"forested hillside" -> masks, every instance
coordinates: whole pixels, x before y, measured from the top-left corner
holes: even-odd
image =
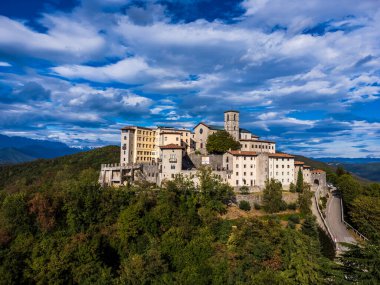
[[[264,208],[268,215],[258,218],[242,218],[231,220],[222,218],[233,198],[232,189],[205,170],[199,171],[200,185],[196,187],[189,181],[180,177],[158,189],[146,183],[117,189],[100,187],[97,183],[99,164],[117,161],[120,150],[116,147],[108,147],[52,160],[43,160],[10,167],[1,167],[0,209],[0,284],[267,284],[347,284],[344,275],[355,281],[369,280],[373,284],[380,280],[378,268],[378,245],[356,249],[354,262],[344,256],[341,266],[322,255],[319,235],[315,221],[310,214],[310,191],[306,188],[300,193],[298,205],[300,215],[294,215],[286,222],[275,214],[285,205],[281,198],[281,184],[271,180],[264,191]],[[374,255],[369,261],[369,253]]]
[[[14,165],[4,166],[0,166],[0,189],[4,188],[8,192],[25,190],[32,191],[37,191],[52,187],[56,183],[67,180],[76,179],[81,175],[81,171],[86,170],[96,176],[100,169],[100,165],[103,163],[117,163],[119,160],[120,148],[115,146],[106,146],[108,147],[99,148],[88,151],[65,156],[53,159],[42,159],[30,162]]]

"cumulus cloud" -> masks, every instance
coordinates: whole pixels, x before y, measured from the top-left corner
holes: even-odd
[[[300,0],[289,1],[286,6],[281,0],[245,0],[231,8],[235,12],[227,19],[226,14],[198,13],[196,8],[191,16],[181,12],[176,1],[149,1],[143,2],[114,0],[100,1],[84,0],[69,12],[52,12],[43,14],[35,21],[42,29],[32,28],[27,22],[0,16],[0,53],[4,59],[0,60],[0,67],[8,67],[8,61],[19,70],[16,74],[7,73],[5,68],[0,69],[0,95],[2,123],[0,127],[8,132],[28,126],[35,131],[49,128],[49,124],[54,125],[60,138],[77,142],[81,132],[98,129],[105,138],[107,126],[113,131],[125,122],[147,125],[163,124],[189,126],[202,119],[220,125],[223,119],[221,114],[227,108],[241,109],[243,125],[264,136],[278,140],[282,149],[306,151],[313,155],[334,153],[329,144],[343,146],[353,155],[360,155],[355,139],[360,136],[368,142],[365,149],[380,154],[377,142],[371,138],[379,138],[378,117],[363,113],[360,118],[350,117],[350,111],[357,106],[364,106],[378,102],[380,94],[380,51],[378,43],[380,26],[380,8],[375,1],[329,1],[313,0],[305,2]],[[345,114],[346,118],[338,118],[337,113]]]

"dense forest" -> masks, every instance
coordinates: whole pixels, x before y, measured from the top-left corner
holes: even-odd
[[[261,217],[230,219],[223,218],[235,196],[231,188],[214,177],[205,169],[199,172],[200,184],[196,186],[181,176],[159,188],[146,183],[116,189],[99,187],[97,183],[99,164],[116,162],[119,154],[118,147],[107,147],[51,160],[43,160],[0,168],[0,284],[378,284],[380,280],[378,213],[376,209],[379,189],[372,185],[349,189],[357,181],[347,174],[336,175],[334,183],[342,190],[350,218],[361,229],[367,227],[369,232],[365,232],[372,242],[354,247],[339,259],[339,263],[324,254],[322,240],[315,221],[309,211],[310,193],[307,187],[300,191],[297,209],[298,215],[293,215],[285,224],[276,213],[282,211],[281,186],[274,181],[268,181],[264,194],[264,209],[268,214]],[[377,222],[371,220],[369,224],[357,209],[364,205],[368,215],[376,215]]]

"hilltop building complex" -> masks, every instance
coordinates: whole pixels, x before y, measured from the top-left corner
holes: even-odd
[[[192,131],[186,129],[160,126],[153,128],[149,128],[134,126],[128,126],[121,129],[121,144],[120,163],[114,164],[102,165],[99,180],[101,185],[121,186],[139,180],[145,180],[160,185],[165,181],[173,179],[180,174],[190,178],[197,182],[196,171],[203,166],[210,167],[216,175],[236,189],[245,186],[249,188],[251,192],[262,190],[265,186],[265,181],[272,178],[282,183],[284,189],[289,189],[291,183],[296,183],[298,171],[302,171],[304,181],[312,185],[316,184],[326,186],[326,176],[323,170],[313,170],[302,162],[296,161],[294,156],[289,154],[276,152],[276,143],[272,141],[262,140],[248,130],[240,128],[240,115],[238,111],[231,110],[224,112],[224,126],[211,125],[201,122],[194,127]],[[208,154],[206,148],[207,140],[210,135],[221,130],[226,130],[241,146],[240,150],[231,150],[222,155]]]

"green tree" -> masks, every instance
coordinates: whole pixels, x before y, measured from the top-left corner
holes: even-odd
[[[336,175],[339,177],[343,175],[347,174],[347,173],[343,167],[344,166],[339,165],[336,170]]]
[[[241,147],[240,143],[233,138],[229,133],[223,130],[224,131],[218,131],[210,135],[207,140],[206,147],[207,151],[212,154],[222,154],[226,152],[231,149],[232,150],[237,150],[241,148]]]
[[[343,253],[339,259],[342,265],[342,269],[347,280],[351,281],[353,285],[354,284],[380,284],[380,245],[367,243],[368,244],[360,245],[346,244],[345,246],[349,248],[349,250]]]
[[[351,209],[349,213],[354,224],[357,225],[359,231],[361,232],[370,239],[380,241],[380,197],[373,197],[361,195],[355,198],[351,206]]]
[[[316,218],[312,215],[307,215],[302,225],[301,229],[303,233],[311,237],[317,238],[318,236],[318,230],[316,222]]]
[[[361,184],[354,178],[351,175],[345,174],[343,175],[342,175],[338,178],[337,187],[341,192],[343,197],[343,200],[348,208],[350,208],[352,203],[357,196],[359,196],[362,191],[361,188]]]
[[[291,182],[289,187],[289,191],[293,193],[296,192],[296,185],[292,182]]]
[[[275,213],[280,211],[283,203],[282,196],[282,186],[281,182],[271,179],[272,180],[267,180],[265,184],[265,188],[263,192],[263,207],[266,212],[271,213]]]
[[[305,215],[311,214],[311,206],[312,202],[311,199],[313,195],[310,189],[310,185],[309,185],[306,183],[304,183],[303,190],[300,194],[299,192],[298,201],[299,208],[301,213]]]
[[[239,207],[240,209],[246,211],[250,211],[251,209],[251,207],[248,201],[242,200],[241,202],[240,200]]]
[[[301,170],[301,168],[300,168],[297,175],[296,192],[300,193],[303,192],[303,188],[304,184],[303,179],[303,174]]]

